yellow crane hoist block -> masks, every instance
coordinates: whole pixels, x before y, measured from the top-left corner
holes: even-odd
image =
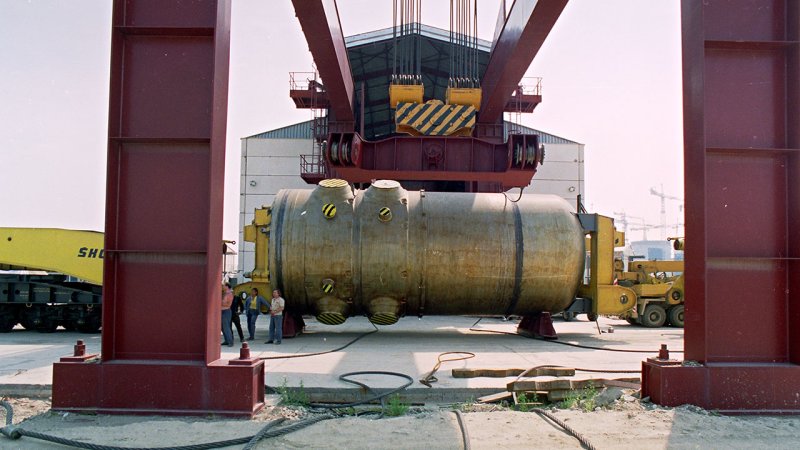
[[[438,100],[431,100],[423,104],[413,103],[399,103],[396,108],[395,119],[396,131],[416,136],[428,135],[433,136],[465,136],[470,135],[475,124],[476,118],[476,110],[473,106],[459,105],[447,105]]]
[[[397,108],[398,103],[415,103],[419,104],[423,103],[424,85],[421,84],[417,85],[411,85],[391,84],[389,87],[389,91],[390,107],[393,109]]]
[[[479,111],[482,98],[482,92],[481,88],[460,88],[448,87],[446,91],[446,103],[449,105],[459,105],[472,106],[477,111]]]
[[[104,234],[99,232],[45,228],[0,228],[0,264],[10,265],[12,268],[51,271],[73,276],[97,285],[102,285],[104,249]]]

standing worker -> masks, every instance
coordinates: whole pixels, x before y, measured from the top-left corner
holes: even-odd
[[[261,310],[262,305],[266,311],[270,306],[264,297],[259,295],[259,291],[256,287],[251,290],[251,295],[245,300],[245,307],[247,319],[247,327],[249,336],[247,340],[250,341],[254,340],[255,331],[256,329],[256,322]]]
[[[276,289],[272,294],[272,298],[270,306],[270,313],[269,340],[264,343],[268,344],[272,343],[281,344],[282,336],[282,330],[283,312],[285,305],[285,300],[280,296],[280,291]]]
[[[231,317],[232,321],[232,325],[235,325],[237,331],[240,338],[240,342],[243,343],[244,341],[244,336],[242,327],[239,315],[243,312],[244,308],[242,299],[238,296],[234,296],[234,298],[231,307],[232,316]]]
[[[234,297],[230,284],[226,282],[223,287],[222,294],[222,304],[221,323],[223,336],[224,340],[221,345],[233,346],[233,339],[231,327],[231,316],[232,312],[231,307]]]

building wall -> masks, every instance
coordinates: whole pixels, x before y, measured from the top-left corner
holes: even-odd
[[[525,193],[546,194],[553,194],[563,197],[576,211],[578,195],[582,197],[584,205],[586,204],[585,193],[584,164],[584,145],[576,143],[568,144],[545,144],[545,155],[544,164],[540,165],[528,188],[525,189]]]
[[[300,176],[300,155],[311,153],[312,141],[307,139],[265,139],[253,137],[242,139],[241,158],[239,222],[238,255],[238,280],[243,281],[242,274],[254,268],[254,243],[244,242],[243,228],[252,222],[255,209],[265,205],[270,206],[280,188],[305,188],[309,187]]]
[[[243,228],[252,222],[255,209],[265,205],[270,205],[278,191],[285,188],[311,188],[300,178],[300,154],[311,154],[312,144],[311,139],[278,139],[255,136],[242,139],[242,151],[240,193],[238,254],[238,278],[240,282],[245,281],[241,275],[254,267],[254,244],[243,241]],[[525,193],[553,194],[563,197],[575,210],[578,194],[585,197],[584,164],[584,145],[575,143],[545,144],[545,163],[541,165]],[[516,189],[510,195],[516,193]]]

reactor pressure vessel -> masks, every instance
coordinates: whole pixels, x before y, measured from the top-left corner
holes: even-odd
[[[572,302],[583,273],[585,254],[583,229],[566,201],[554,195],[524,195],[517,202],[501,193],[452,193],[405,191],[397,181],[377,180],[366,191],[355,190],[344,180],[322,180],[315,189],[280,190],[272,205],[269,252],[269,269],[273,288],[282,289],[288,307],[299,313],[314,314],[321,323],[340,324],[349,316],[366,314],[373,323],[383,325],[394,324],[402,315],[526,315],[539,312],[561,312]]]

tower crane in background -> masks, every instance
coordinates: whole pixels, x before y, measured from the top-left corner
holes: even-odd
[[[645,219],[641,217],[628,215],[625,211],[620,212],[613,212],[614,216],[619,218],[620,222],[623,226],[623,230],[627,237],[628,230],[629,219],[635,219],[639,221],[644,225]]]
[[[666,218],[666,211],[665,204],[667,199],[674,200],[681,202],[680,208],[682,212],[683,203],[683,199],[676,197],[667,195],[664,193],[663,184],[661,184],[660,191],[653,187],[650,188],[650,194],[660,197],[661,201],[661,211],[660,209],[661,219],[660,227],[662,230],[662,239],[666,238],[667,223]]]
[[[636,227],[631,227],[630,230],[633,231],[642,231],[642,238],[643,242],[648,240],[647,235],[647,231],[651,229],[662,228],[661,225],[657,225],[649,224],[643,222],[640,226]]]

